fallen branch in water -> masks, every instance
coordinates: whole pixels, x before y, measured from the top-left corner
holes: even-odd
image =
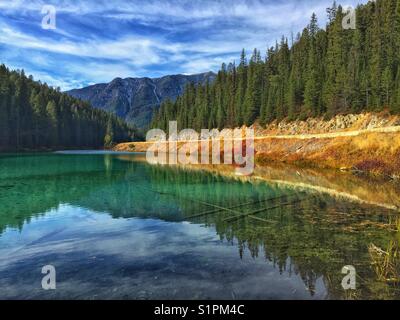
[[[222,211],[224,211],[238,208],[246,206],[264,202],[276,200],[284,198],[291,196],[293,196],[296,194],[287,194],[281,196],[270,198],[262,200],[253,201],[245,203],[234,205],[236,206],[233,206],[225,208],[225,210],[221,209],[211,210],[203,212],[185,218],[187,219],[191,219],[196,218],[215,213]]]
[[[226,211],[226,210],[232,212],[236,214],[241,214],[241,212],[230,209],[213,204],[200,200],[198,200],[190,198],[180,196],[180,199],[187,201],[194,202],[192,201],[202,204],[218,209],[217,211],[223,210]],[[173,193],[163,192],[151,189],[143,188],[155,193],[162,195],[177,197],[179,196]]]
[[[230,217],[223,220],[223,222],[230,222],[244,218],[255,214],[267,211],[285,206],[288,206],[297,203],[301,202],[308,198],[309,197],[299,199],[289,202],[283,203],[269,207],[260,209],[250,212],[236,216]]]

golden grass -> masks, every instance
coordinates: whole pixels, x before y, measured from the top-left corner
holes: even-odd
[[[314,137],[307,139],[303,138],[299,139],[294,136],[290,138],[257,137],[255,142],[256,162],[261,163],[281,162],[312,167],[343,169],[349,170],[352,169],[367,172],[376,175],[384,175],[397,178],[400,177],[400,132],[367,132],[352,136],[338,136],[331,138],[320,138]],[[117,145],[114,150],[118,151],[141,152],[146,152],[152,142],[131,142]],[[179,148],[187,142],[178,142],[178,148]]]

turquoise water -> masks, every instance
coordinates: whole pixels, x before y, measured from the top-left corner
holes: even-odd
[[[397,250],[398,232],[389,231],[380,225],[396,222],[398,215],[390,210],[334,199],[328,196],[267,183],[242,182],[204,171],[191,171],[180,168],[149,166],[140,154],[128,154],[93,152],[67,152],[48,154],[1,155],[0,163],[0,299],[334,299],[363,298],[396,299],[400,297],[396,282],[387,283],[381,279],[376,269],[377,263],[369,248],[372,244],[385,249],[390,245]],[[341,287],[342,277],[341,270],[344,265],[353,265],[357,271],[357,290],[346,290]],[[53,265],[56,269],[57,290],[43,290],[41,269],[45,265]],[[357,228],[366,218],[370,223],[364,229]]]

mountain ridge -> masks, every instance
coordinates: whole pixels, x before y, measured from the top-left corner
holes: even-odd
[[[75,89],[65,92],[74,97],[91,103],[96,108],[111,112],[124,119],[129,123],[133,124],[139,128],[146,128],[149,124],[152,118],[154,111],[157,110],[162,102],[168,99],[174,100],[183,93],[185,86],[190,83],[198,84],[201,83],[212,82],[215,78],[217,74],[210,72],[189,75],[179,74],[162,76],[157,78],[143,77],[136,78],[132,77],[123,78],[118,77],[107,83],[100,83],[78,89]]]

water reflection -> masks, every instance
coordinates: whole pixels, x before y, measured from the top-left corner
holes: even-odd
[[[0,216],[0,286],[7,289],[0,294],[4,298],[66,298],[282,298],[380,298],[391,299],[400,297],[398,290],[399,256],[399,216],[395,209],[398,205],[398,185],[384,180],[384,193],[375,184],[359,177],[286,168],[257,168],[254,178],[233,178],[228,168],[187,168],[148,166],[139,155],[48,154],[44,155],[4,156],[0,157],[0,201],[2,208]],[[41,275],[35,272],[50,261],[62,268],[60,289],[53,293],[43,293],[32,281]],[[358,274],[356,291],[344,291],[341,286],[343,265],[355,265]],[[257,212],[237,219],[230,218],[248,212]]]

